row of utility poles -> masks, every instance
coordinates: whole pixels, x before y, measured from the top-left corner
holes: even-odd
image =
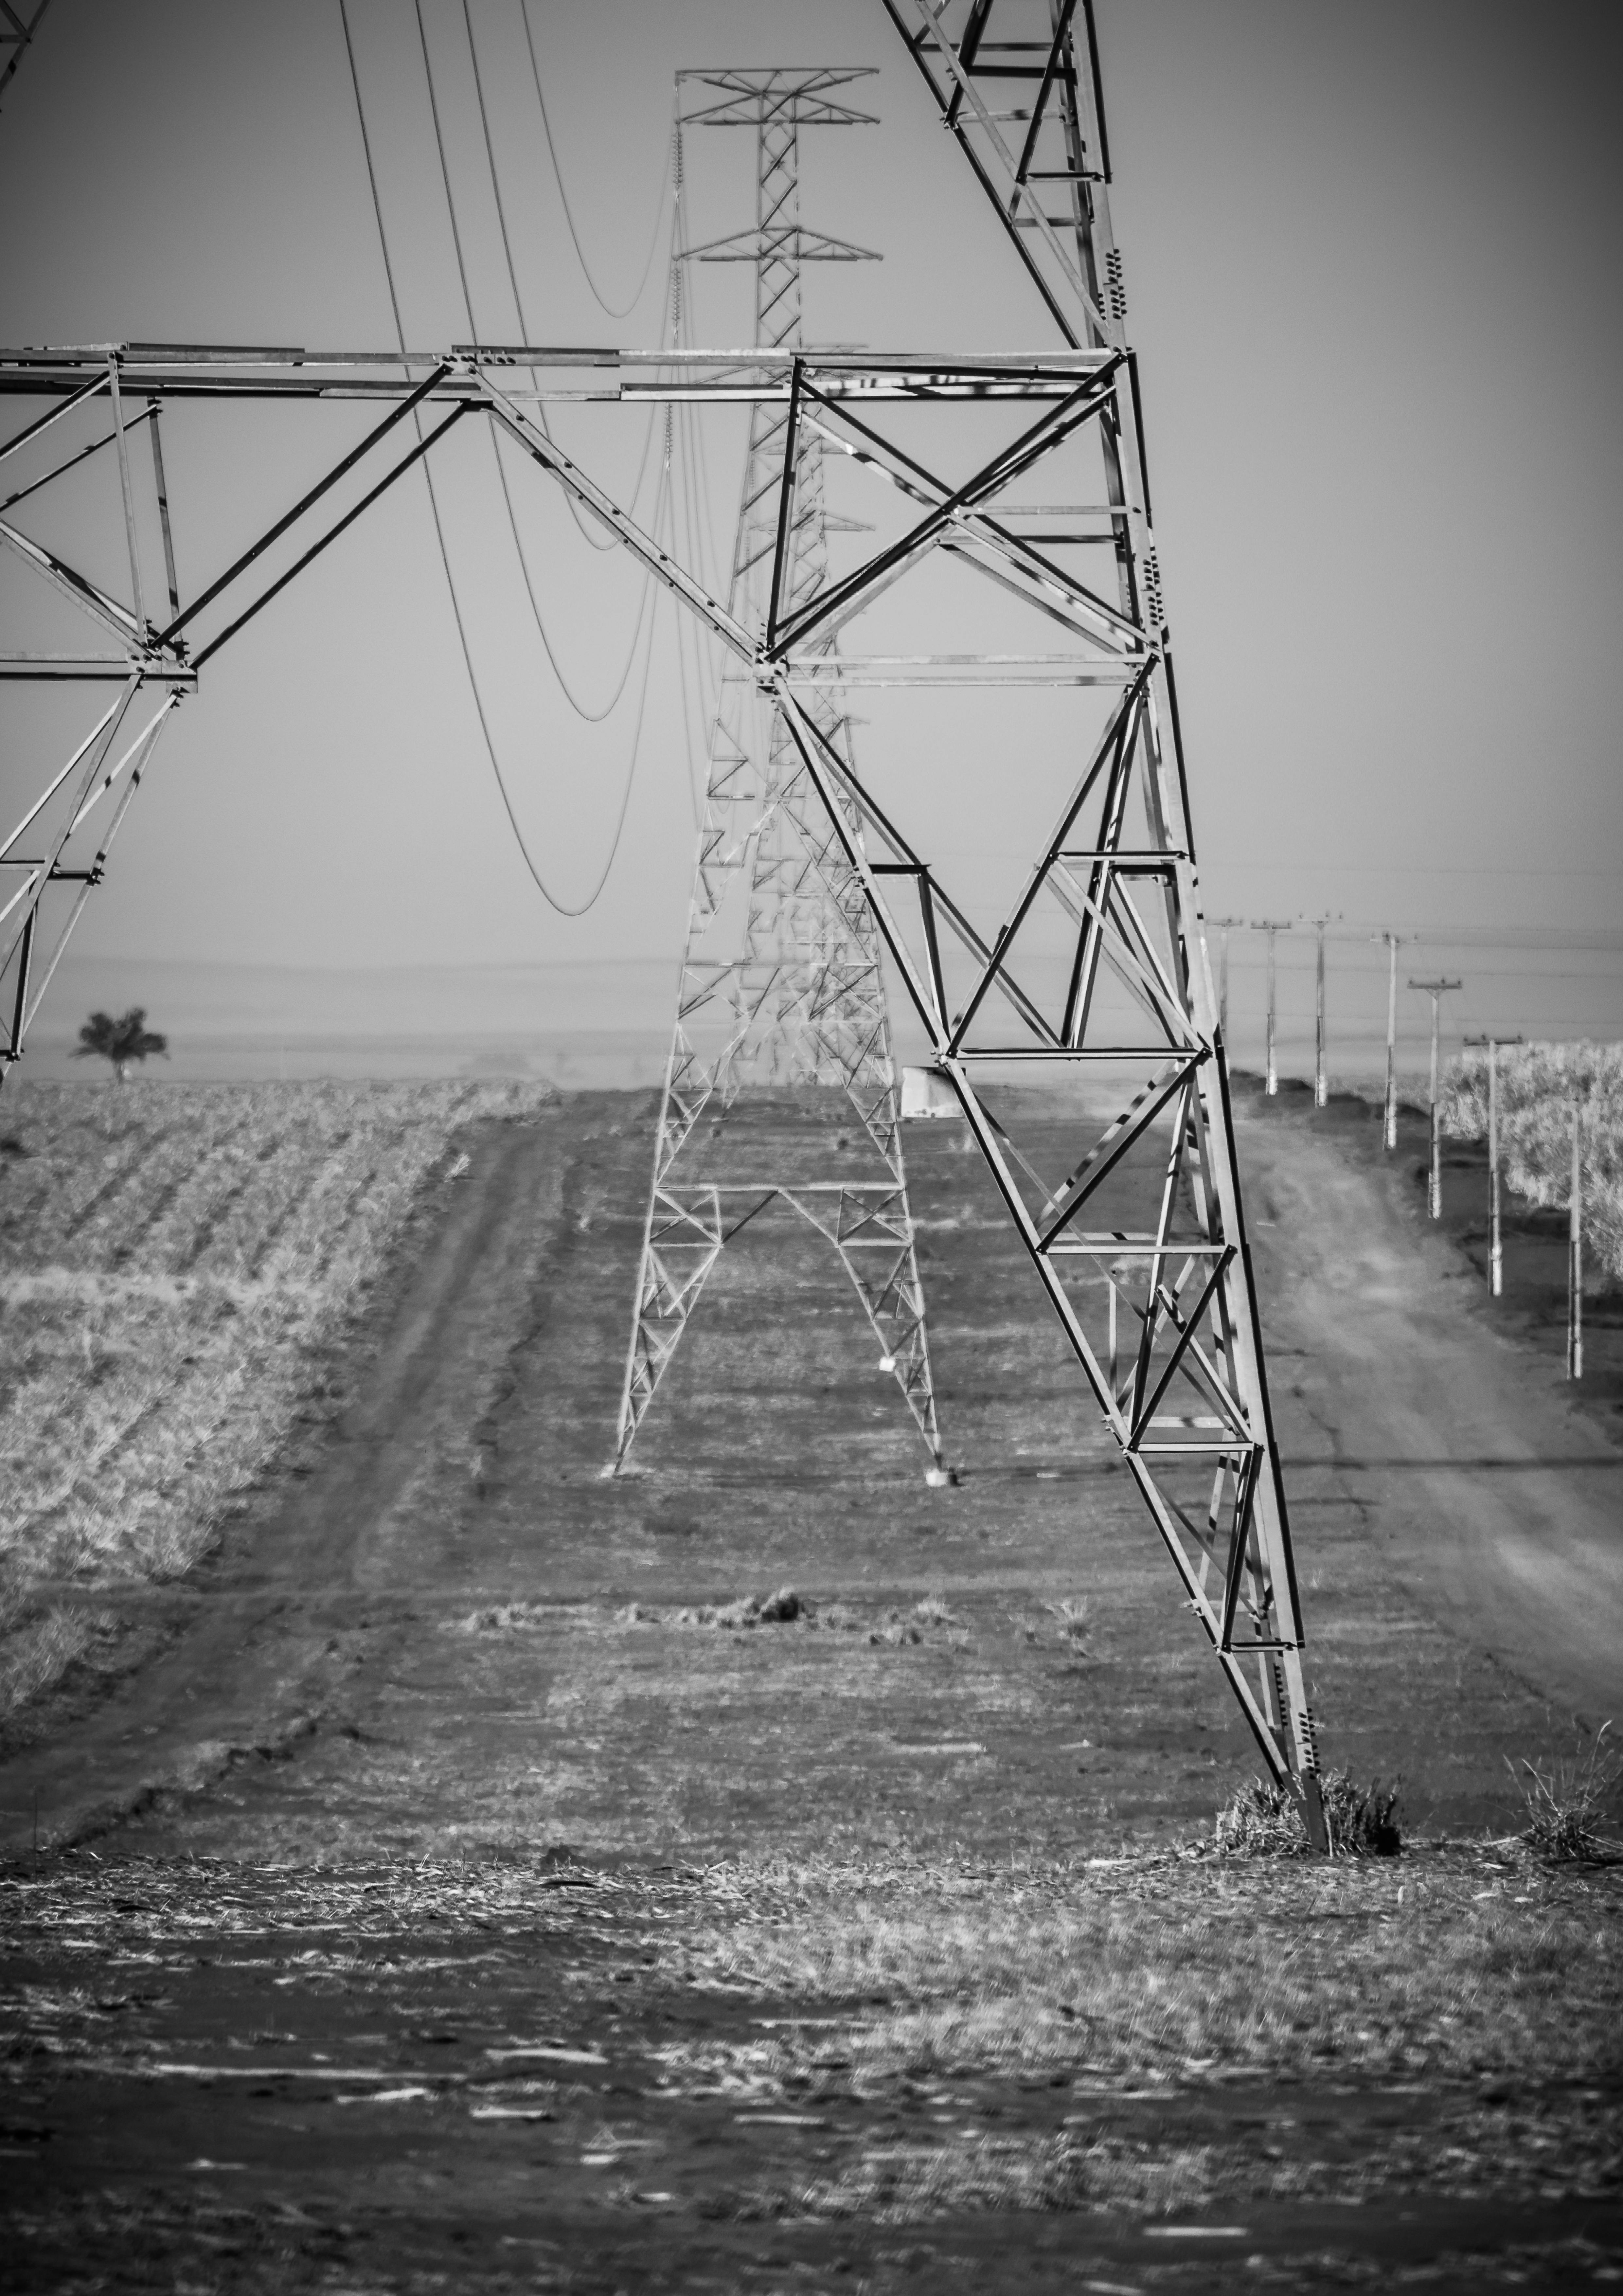
[[[1583,1375],[1581,1104],[1573,1102],[1568,1259],[1567,1377],[1576,1380]],[[1219,1018],[1225,1041],[1228,1025],[1229,932],[1239,926],[1263,932],[1266,939],[1266,1094],[1276,1095],[1276,935],[1295,929],[1295,920],[1223,918],[1210,920],[1220,930]],[[1498,1137],[1497,1053],[1501,1047],[1522,1044],[1524,1037],[1485,1035],[1463,1038],[1465,1046],[1487,1050],[1488,1079],[1489,1286],[1493,1298],[1503,1294],[1502,1194]],[[1430,1087],[1430,1160],[1428,1174],[1428,1212],[1433,1220],[1442,1218],[1439,1064],[1441,998],[1464,986],[1462,979],[1439,976],[1432,980],[1408,979],[1408,988],[1429,996],[1431,1003]],[[1389,976],[1383,1144],[1389,1152],[1398,1145],[1397,1037],[1398,954],[1404,937],[1387,931],[1372,937],[1388,949]],[[1317,1108],[1327,1104],[1325,958],[1326,916],[1305,920],[1316,931],[1314,1099]]]
[[[1229,931],[1240,926],[1263,931],[1266,936],[1266,1090],[1271,1095],[1277,1093],[1276,1035],[1276,934],[1294,930],[1294,921],[1260,920],[1229,917],[1210,920],[1220,931],[1219,978],[1219,1021],[1226,1042],[1228,1030]],[[1315,1104],[1322,1108],[1328,1103],[1324,930],[1330,916],[1309,920],[1316,932],[1316,1000]]]

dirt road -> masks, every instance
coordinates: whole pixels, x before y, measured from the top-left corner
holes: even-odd
[[[1422,1221],[1407,1153],[1385,1168],[1366,1153],[1357,1158],[1306,1109],[1255,1111],[1242,1149],[1258,1228],[1275,1373],[1299,1409],[1285,1417],[1296,1505],[1356,1504],[1366,1520],[1373,1575],[1406,1588],[1447,1631],[1595,1726],[1623,1709],[1623,1453],[1574,1407],[1573,1393],[1554,1366],[1510,1337],[1451,1240]],[[1334,1607],[1320,1604],[1319,1634],[1338,1630]],[[1365,1135],[1368,1119],[1342,1113]]]

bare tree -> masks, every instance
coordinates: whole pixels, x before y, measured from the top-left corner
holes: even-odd
[[[98,1010],[80,1029],[75,1057],[101,1056],[111,1062],[119,1083],[125,1083],[131,1062],[144,1062],[152,1054],[168,1057],[167,1037],[146,1029],[146,1008],[132,1007],[118,1019]]]

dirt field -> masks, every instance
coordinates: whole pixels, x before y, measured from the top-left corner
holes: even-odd
[[[12,1734],[0,1778],[12,1882],[7,2176],[26,2286],[369,2289],[816,2286],[1134,2288],[1357,2284],[1409,2268],[1447,2288],[1623,2277],[1615,1872],[1553,1879],[1478,1841],[1520,1821],[1505,1759],[1568,1757],[1623,1700],[1623,1460],[1604,1340],[1587,1402],[1575,1409],[1525,1300],[1488,1313],[1456,1240],[1421,1232],[1414,1125],[1388,1169],[1360,1105],[1242,1102],[1242,1144],[1326,1758],[1362,1777],[1404,1775],[1410,1835],[1454,1837],[1380,1866],[1234,1866],[1175,1856],[1254,1763],[1130,1489],[1089,1418],[978,1167],[947,1124],[908,1135],[943,1420],[960,1485],[940,1492],[831,1254],[792,1225],[720,1275],[638,1445],[636,1475],[605,1482],[649,1153],[646,1096],[596,1095],[462,1136],[470,1164],[380,1291],[344,1372],[341,1415],[267,1478],[188,1579],[117,1595],[127,1635]],[[799,1615],[733,1628],[703,1615],[789,1586]],[[790,1119],[768,1103],[737,1118],[741,1158]]]
[[[6,1440],[0,1451],[0,1724],[52,1685],[72,1661],[127,1663],[129,1638],[101,1597],[182,1576],[207,1548],[255,1473],[288,1455],[295,1431],[332,1415],[326,1366],[343,1354],[369,1289],[403,1243],[403,1223],[432,1220],[436,1193],[455,1183],[449,1136],[477,1116],[519,1117],[548,1096],[543,1089],[471,1085],[152,1086],[13,1086],[0,1133],[0,1383]]]

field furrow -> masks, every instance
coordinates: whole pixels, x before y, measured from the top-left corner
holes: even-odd
[[[83,1635],[41,1627],[65,1593],[176,1576],[206,1549],[231,1498],[275,1459],[410,1210],[459,1126],[488,1117],[525,1115],[545,1095],[521,1086],[315,1085],[198,1088],[145,1082],[135,1086],[37,1086],[14,1091],[0,1181],[0,1715],[44,1689],[82,1645]]]

